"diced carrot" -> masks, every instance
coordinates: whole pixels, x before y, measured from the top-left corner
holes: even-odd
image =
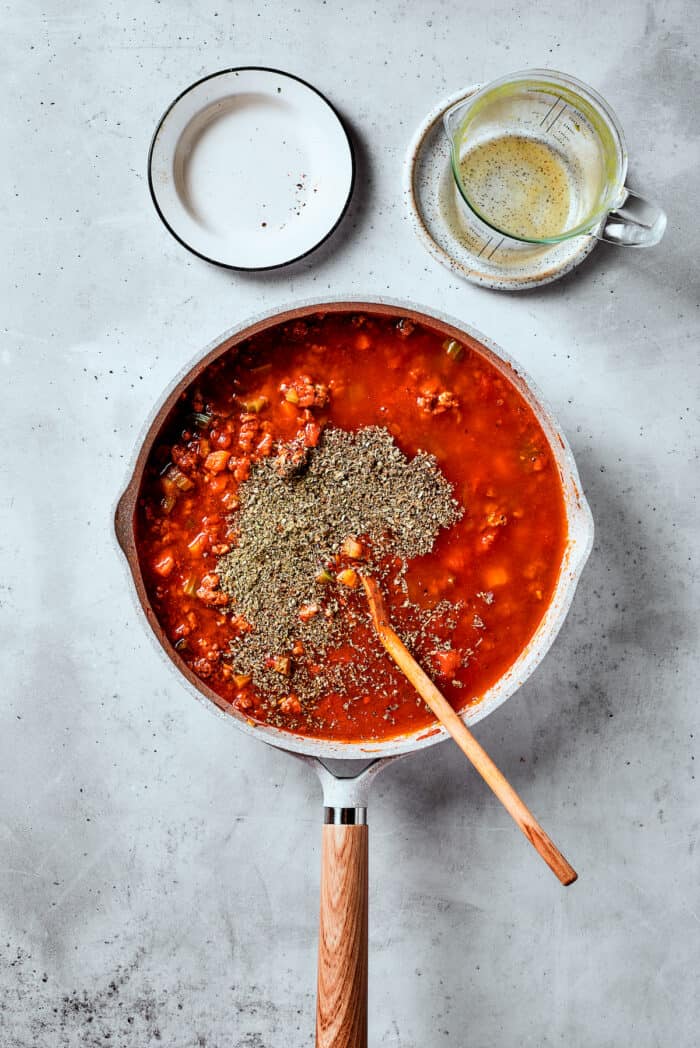
[[[266,667],[284,676],[290,676],[292,669],[292,659],[288,656],[275,656],[266,660]]]
[[[299,610],[299,617],[302,622],[307,622],[317,614],[320,610],[317,604],[312,603],[302,605]]]
[[[508,581],[509,575],[506,569],[502,566],[495,565],[487,568],[484,573],[485,588],[490,589],[505,585]]]
[[[188,596],[192,597],[195,595],[198,585],[198,579],[196,574],[190,574],[183,582],[182,590]]]
[[[164,551],[153,564],[153,568],[156,573],[162,577],[168,577],[171,573],[175,565],[175,559],[170,551]]]
[[[347,568],[338,573],[337,577],[337,581],[350,588],[356,588],[359,582],[359,577],[356,571],[351,568]]]
[[[294,419],[298,418],[298,410],[296,405],[284,399],[279,407],[279,411],[282,416],[288,419]]]
[[[192,553],[197,554],[201,553],[205,546],[209,537],[207,531],[200,531],[188,545],[188,548]]]
[[[369,348],[371,344],[371,340],[366,333],[361,333],[356,336],[355,341],[355,345],[356,349],[361,350],[365,350]]]
[[[229,451],[221,450],[208,454],[204,464],[205,468],[211,472],[218,473],[226,469],[230,456]]]

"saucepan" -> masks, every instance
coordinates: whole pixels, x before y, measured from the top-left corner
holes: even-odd
[[[330,741],[291,734],[271,726],[254,724],[228,705],[189,669],[169,642],[149,602],[138,559],[135,516],[148,458],[177,402],[212,362],[265,329],[319,313],[361,312],[375,316],[404,317],[457,341],[465,338],[518,389],[533,410],[545,434],[561,477],[566,509],[567,544],[554,594],[536,633],[518,659],[478,703],[465,709],[462,719],[471,726],[505,702],[533,672],[551,646],[565,618],[593,541],[593,519],[583,494],[572,452],[555,418],[517,364],[482,334],[455,320],[390,300],[347,300],[331,302],[308,302],[283,311],[276,311],[233,329],[211,346],[174,380],[154,411],[137,448],[127,484],[114,513],[116,534],[131,574],[138,604],[161,652],[167,656],[194,697],[235,728],[259,740],[282,749],[315,767],[323,788],[324,817],[322,856],[316,1048],[365,1048],[367,1041],[368,850],[367,801],[372,780],[390,761],[445,740],[445,729],[438,726],[372,743]]]

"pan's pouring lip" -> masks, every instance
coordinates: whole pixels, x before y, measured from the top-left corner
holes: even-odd
[[[553,643],[567,615],[581,574],[593,546],[594,528],[592,515],[584,495],[572,450],[553,413],[534,382],[510,356],[480,331],[453,317],[432,309],[391,298],[347,295],[332,301],[319,297],[281,308],[277,307],[250,318],[218,337],[180,369],[159,399],[139,433],[130,459],[125,487],[113,506],[115,541],[122,554],[138,616],[145,625],[157,652],[200,703],[253,738],[298,754],[325,758],[362,759],[394,756],[428,747],[449,737],[442,726],[422,728],[411,734],[364,742],[346,742],[302,736],[251,722],[239,713],[222,709],[220,698],[190,671],[168,644],[148,600],[140,570],[134,532],[134,514],[144,465],[161,425],[176,402],[183,385],[244,336],[248,337],[259,330],[318,312],[346,312],[360,309],[384,316],[402,315],[429,325],[440,326],[449,337],[465,333],[481,346],[485,356],[512,382],[530,405],[545,433],[559,470],[566,509],[568,540],[554,594],[535,633],[508,671],[476,702],[461,713],[466,724],[473,725],[504,703],[536,669]]]

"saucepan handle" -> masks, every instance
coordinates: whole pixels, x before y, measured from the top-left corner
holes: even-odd
[[[322,840],[316,1048],[367,1048],[368,901],[368,827],[366,823],[366,808],[326,808]]]

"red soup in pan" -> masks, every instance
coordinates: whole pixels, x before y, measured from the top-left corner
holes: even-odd
[[[153,448],[138,503],[136,530],[140,562],[151,606],[180,657],[228,705],[252,720],[310,736],[347,741],[384,739],[433,725],[433,716],[391,662],[373,632],[359,576],[369,570],[379,579],[393,626],[458,711],[473,704],[508,670],[537,630],[557,582],[567,539],[565,508],[558,469],[538,421],[519,391],[467,339],[458,342],[405,318],[336,312],[294,321],[262,331],[211,363],[182,397]]]

